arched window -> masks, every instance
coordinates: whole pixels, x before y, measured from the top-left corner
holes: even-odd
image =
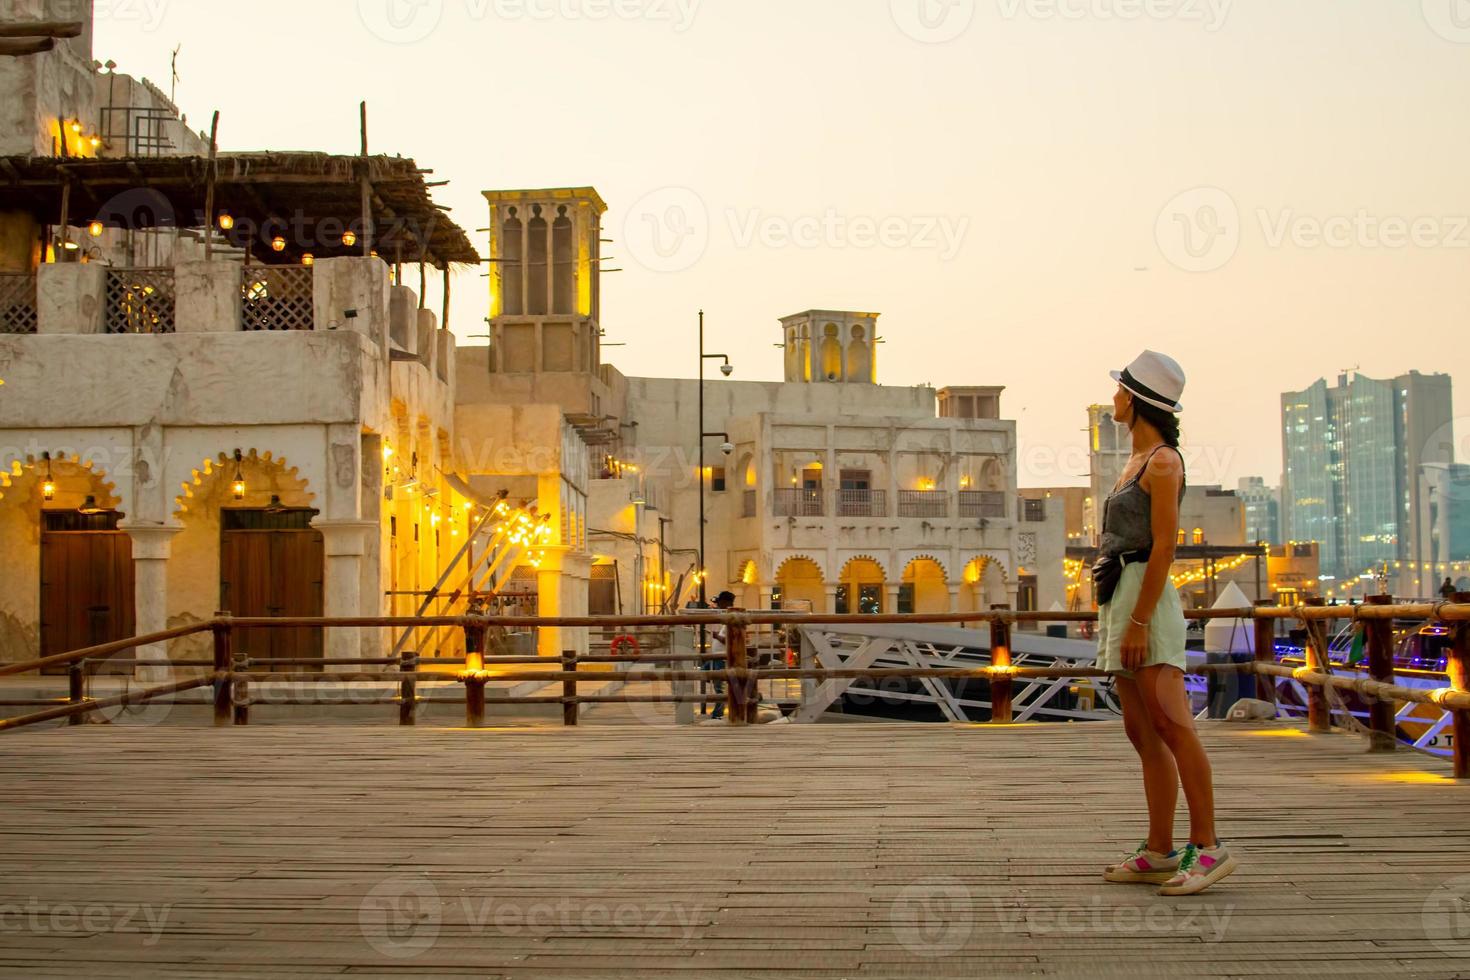
[[[843,347],[839,335],[837,324],[827,324],[824,330],[821,353],[823,378],[829,381],[840,381],[843,377]]]
[[[502,240],[501,247],[503,262],[500,269],[502,285],[502,315],[517,316],[524,314],[524,274],[523,223],[518,216],[518,208],[510,207],[502,228]]]
[[[573,224],[567,213],[567,207],[563,205],[558,207],[557,217],[552,226],[553,280],[554,303],[552,312],[556,314],[575,314],[575,250]]]
[[[548,223],[542,215],[541,205],[532,205],[533,216],[528,223],[529,240],[527,252],[527,290],[526,313],[530,315],[546,315],[548,302]]]
[[[1186,531],[1182,528],[1178,530],[1177,543],[1180,547],[1187,543]]]
[[[1205,542],[1205,534],[1203,528],[1196,527],[1193,531],[1193,544],[1198,545],[1203,545]]]

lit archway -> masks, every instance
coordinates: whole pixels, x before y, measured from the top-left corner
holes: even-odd
[[[871,556],[860,556],[849,560],[844,566],[839,576],[835,612],[839,614],[868,615],[894,611],[884,609],[884,587],[886,576],[881,564]]]
[[[217,610],[226,610],[237,616],[320,616],[324,607],[324,551],[321,533],[312,527],[314,497],[305,478],[282,457],[254,448],[241,450],[238,462],[232,449],[201,461],[175,499],[175,515],[182,529],[174,539],[167,573],[168,619],[170,626],[185,625],[209,618]],[[237,631],[236,647],[261,656],[305,657],[321,655],[320,630]],[[171,655],[191,658],[205,653],[210,639],[201,634],[171,648]]]
[[[0,471],[0,554],[5,556],[5,573],[0,575],[0,662],[23,661],[134,635],[134,590],[130,540],[119,528],[122,500],[107,474],[91,461],[59,452],[51,459],[30,455]]]
[[[959,612],[987,612],[995,605],[1003,605],[1009,602],[1005,569],[1000,562],[992,558],[983,556],[972,560],[966,565],[962,577],[959,599]]]
[[[775,574],[775,583],[778,596],[774,598],[784,611],[830,612],[826,607],[826,596],[823,570],[817,562],[805,556],[797,556],[785,560]]]
[[[911,560],[905,568],[902,579],[904,606],[914,614],[950,612],[950,597],[946,571],[943,565],[934,557],[924,556]]]

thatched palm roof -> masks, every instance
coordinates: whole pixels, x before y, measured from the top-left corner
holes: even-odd
[[[221,153],[216,163],[215,214],[230,214],[235,228],[221,234],[233,244],[249,248],[264,261],[296,261],[305,251],[320,257],[362,254],[363,176],[369,183],[375,247],[386,260],[423,261],[443,269],[450,264],[478,264],[481,258],[464,231],[432,199],[426,175],[411,159],[383,156],[358,157],[306,152]],[[46,225],[60,224],[65,186],[70,186],[66,223],[79,228],[95,220],[110,228],[204,227],[209,159],[195,156],[91,159],[11,156],[0,158],[0,210],[24,210]],[[350,229],[359,237],[356,245],[343,244],[343,231]],[[286,242],[286,251],[277,254],[270,243],[278,236]]]

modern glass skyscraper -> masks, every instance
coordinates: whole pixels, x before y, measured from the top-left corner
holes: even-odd
[[[1267,487],[1262,477],[1246,477],[1239,480],[1237,494],[1245,504],[1245,542],[1253,544],[1263,542],[1273,545],[1281,545],[1279,506],[1279,494],[1275,488]]]
[[[1282,524],[1288,540],[1320,542],[1323,576],[1354,578],[1386,561],[1407,560],[1418,554],[1423,533],[1419,510],[1423,463],[1448,462],[1449,442],[1437,436],[1452,424],[1451,385],[1449,376],[1412,373],[1388,381],[1376,380],[1360,374],[1341,376],[1332,388],[1322,379],[1306,390],[1282,394],[1283,446]]]

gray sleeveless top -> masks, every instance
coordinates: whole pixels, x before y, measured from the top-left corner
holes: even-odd
[[[1101,557],[1115,557],[1131,552],[1150,549],[1153,543],[1153,533],[1151,525],[1151,497],[1141,486],[1140,481],[1153,457],[1159,450],[1173,447],[1161,446],[1155,449],[1133,477],[1109,496],[1105,502],[1099,551]],[[1184,496],[1185,482],[1182,478],[1179,494],[1181,503]]]

